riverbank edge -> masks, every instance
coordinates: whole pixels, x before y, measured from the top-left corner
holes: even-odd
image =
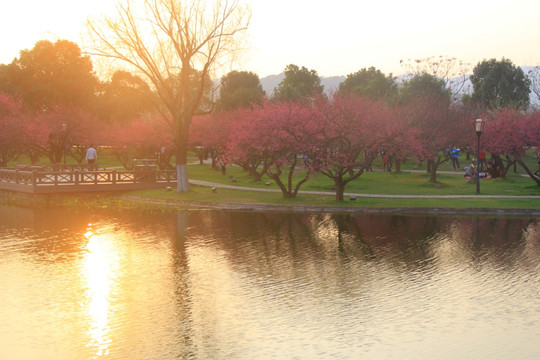
[[[459,215],[466,216],[470,215],[493,216],[520,216],[535,217],[540,216],[540,209],[510,209],[488,208],[465,208],[421,207],[349,207],[298,205],[278,205],[258,203],[250,204],[242,203],[238,204],[230,203],[212,203],[164,199],[138,196],[121,193],[89,193],[67,194],[30,194],[4,190],[0,190],[0,203],[7,205],[27,207],[84,207],[130,209],[171,211],[188,210],[221,210],[234,211],[319,213],[323,212],[332,213],[343,213],[352,214],[356,213],[426,215]]]
[[[136,203],[145,203],[149,205],[160,206],[164,208],[175,208],[178,210],[218,210],[241,211],[270,212],[292,212],[315,213],[325,212],[330,213],[346,213],[350,214],[359,213],[407,214],[426,215],[478,215],[501,216],[540,216],[540,209],[503,209],[481,208],[460,209],[454,208],[428,207],[393,207],[389,208],[379,207],[343,207],[321,206],[308,206],[261,204],[240,204],[218,203],[203,203],[188,201],[183,201],[160,199],[127,195],[123,195],[118,198]]]

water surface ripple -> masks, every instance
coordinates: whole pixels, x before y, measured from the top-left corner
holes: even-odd
[[[475,218],[378,215],[287,214],[210,211],[182,212],[174,215],[53,210],[34,210],[0,206],[0,359],[416,359],[540,359],[540,221],[536,218]]]

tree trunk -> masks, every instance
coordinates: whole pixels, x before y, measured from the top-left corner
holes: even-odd
[[[432,183],[436,183],[437,179],[437,167],[433,165],[432,164],[430,175],[430,182]]]
[[[212,151],[211,158],[211,167],[214,169],[218,169],[216,158],[216,152],[214,151]]]
[[[289,164],[286,168],[288,168],[287,181],[287,185],[285,185],[281,179],[282,171],[280,166],[276,164],[273,165],[277,168],[275,172],[270,171],[270,168],[267,168],[266,175],[273,179],[280,189],[284,198],[296,198],[300,188],[304,183],[308,181],[310,170],[306,175],[306,177],[299,181],[296,185],[293,191],[293,179],[298,159],[295,153],[290,159]]]
[[[437,156],[436,160],[434,159],[429,160],[431,165],[430,166],[430,182],[432,183],[436,183],[437,179],[437,170],[441,163],[445,161],[445,159],[442,159],[442,161],[440,156]]]
[[[188,143],[187,132],[183,132],[177,135],[176,140],[176,162],[177,184],[177,192],[189,192],[189,183],[187,165],[187,149]]]
[[[342,178],[340,177],[336,177],[338,178],[334,178],[334,182],[336,187],[336,201],[340,202],[344,201],[344,195],[345,185]]]
[[[189,192],[189,185],[188,174],[187,165],[185,164],[176,164],[177,180],[177,192]]]
[[[508,156],[506,156],[506,165],[504,165],[504,163],[501,158],[499,169],[500,167],[501,171],[501,177],[505,179],[506,179],[506,176],[510,168],[515,164],[516,160],[514,159],[512,159]]]
[[[342,184],[341,186],[337,186],[336,191],[336,201],[341,202],[345,201],[344,200],[344,192],[345,188]]]
[[[395,171],[398,173],[402,172],[401,171],[401,159],[398,157],[397,156],[395,161],[396,163],[395,169],[396,167]]]
[[[517,162],[527,173],[532,180],[539,186],[540,186],[540,178],[534,175],[532,172],[522,160],[518,160]]]
[[[437,170],[441,163],[442,164],[445,160],[446,162],[446,158],[443,158],[441,161],[441,156],[437,156],[436,159],[431,159],[430,162],[431,163],[430,180],[431,183],[435,183],[437,180]]]
[[[278,186],[282,192],[283,198],[292,198],[294,197],[291,192],[285,185],[281,180],[279,175],[277,174],[267,174]]]

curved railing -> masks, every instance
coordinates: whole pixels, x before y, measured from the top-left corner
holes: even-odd
[[[53,188],[61,188],[64,192],[69,187],[71,191],[88,190],[88,185],[93,185],[99,189],[100,186],[105,190],[125,189],[134,188],[151,188],[163,184],[173,183],[177,181],[175,170],[114,170],[92,171],[45,171],[41,169],[43,168],[30,170],[22,169],[0,168],[0,189],[7,189],[14,190],[18,185],[22,189],[31,186],[35,193],[37,189],[49,188],[49,192],[54,192]]]

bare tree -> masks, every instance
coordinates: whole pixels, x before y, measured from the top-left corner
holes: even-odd
[[[401,66],[412,76],[420,74],[429,74],[437,77],[443,80],[445,84],[445,88],[450,91],[452,102],[458,101],[463,94],[473,90],[467,88],[471,66],[470,64],[456,58],[444,56],[434,56],[422,59],[414,59],[400,60]]]
[[[529,70],[527,75],[531,82],[530,90],[536,96],[537,100],[535,103],[538,104],[538,101],[540,101],[540,66],[535,66],[535,67]],[[533,104],[533,108],[535,107]],[[533,103],[533,101],[530,102]]]
[[[156,107],[169,123],[174,134],[175,144],[176,166],[178,178],[177,192],[189,191],[187,171],[187,154],[189,130],[192,118],[199,109],[205,87],[210,81],[211,72],[223,60],[232,59],[242,43],[242,37],[245,33],[249,24],[250,16],[249,7],[240,4],[240,0],[216,0],[212,1],[198,0],[117,0],[117,19],[106,18],[99,22],[90,20],[88,26],[91,36],[94,41],[94,54],[121,61],[148,79],[160,99]]]

